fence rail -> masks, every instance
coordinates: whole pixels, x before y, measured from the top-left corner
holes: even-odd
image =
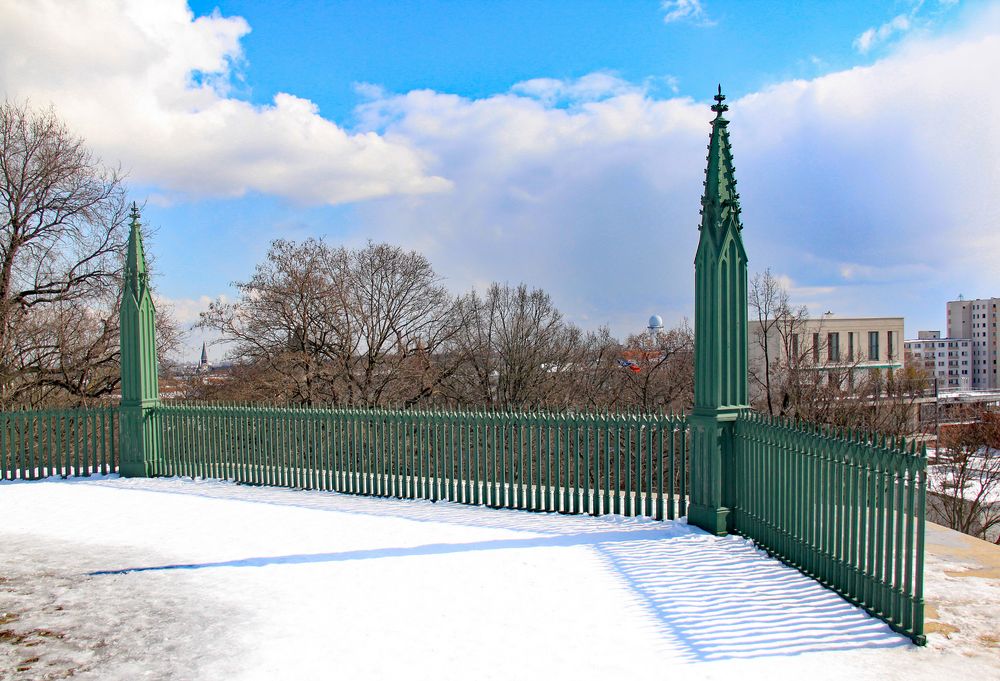
[[[365,495],[442,500],[499,507],[572,513],[638,515],[661,519],[685,515],[688,481],[686,420],[680,416],[652,415],[583,415],[357,410],[291,409],[269,407],[162,405],[153,410],[162,458],[157,474],[230,479],[244,483],[329,490]]]
[[[778,558],[808,574],[919,643],[923,641],[923,571],[926,482],[926,457],[911,443],[909,449],[882,439],[869,439],[747,412],[737,420],[733,468],[734,522],[737,532],[749,537]]]
[[[0,412],[0,479],[38,479],[51,476],[85,476],[118,472],[119,412],[117,405],[93,408]]]

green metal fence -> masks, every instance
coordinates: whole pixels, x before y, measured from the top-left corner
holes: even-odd
[[[661,415],[587,415],[359,410],[291,409],[270,407],[162,405],[153,409],[162,459],[155,469],[156,474],[228,479],[243,483],[338,491],[356,494],[450,501],[499,507],[570,513],[638,515],[661,519],[685,515],[688,479],[685,417]]]
[[[748,411],[737,419],[732,471],[733,520],[736,531],[754,540],[770,553],[807,574],[919,643],[924,642],[923,602],[924,522],[926,490],[926,456],[913,445],[894,444],[885,440],[776,419]]]
[[[150,474],[225,479],[243,483],[336,491],[364,495],[439,500],[506,508],[599,515],[609,513],[669,520],[686,514],[690,486],[688,425],[684,416],[308,409],[212,405],[157,405],[149,415],[159,457],[150,463]],[[737,417],[731,460],[724,462],[733,530],[750,538],[778,558],[809,575],[918,642],[923,642],[923,572],[926,457],[914,447],[778,419],[747,411]],[[0,479],[36,479],[51,476],[81,476],[118,471],[119,408],[0,412]]]
[[[117,406],[94,408],[0,412],[0,479],[37,479],[53,476],[85,476],[118,472],[118,458],[119,412]]]

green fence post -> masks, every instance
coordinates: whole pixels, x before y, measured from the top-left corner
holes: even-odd
[[[747,259],[741,235],[740,210],[726,120],[722,114],[728,109],[720,88],[711,109],[717,114],[712,122],[699,243],[695,259],[695,404],[691,417],[691,501],[688,511],[690,523],[720,536],[733,529],[730,508],[733,503],[732,466],[735,419],[747,406]]]
[[[133,203],[131,215],[131,229],[128,244],[120,309],[121,387],[121,444],[119,473],[125,477],[144,477],[152,475],[158,470],[160,461],[159,434],[155,432],[154,409],[159,405],[157,356],[155,342],[155,312],[150,292],[146,261],[143,250],[138,209]]]

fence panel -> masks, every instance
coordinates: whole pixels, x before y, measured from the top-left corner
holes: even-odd
[[[167,475],[229,479],[243,483],[332,490],[364,495],[449,500],[459,503],[566,513],[641,515],[659,519],[680,517],[686,511],[688,479],[686,422],[683,416],[307,409],[210,405],[160,405],[153,410],[161,429],[162,472]]]
[[[119,421],[117,407],[102,407],[52,410],[0,412],[0,479],[34,480],[52,476],[70,477],[112,473],[118,471]]]
[[[900,443],[805,425],[747,412],[737,420],[734,453],[735,496],[732,511],[735,530],[750,538],[776,557],[809,575],[916,641],[923,642],[923,575],[926,456],[911,443],[908,449]]]

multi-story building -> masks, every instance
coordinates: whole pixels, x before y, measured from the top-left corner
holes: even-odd
[[[947,306],[947,329],[949,338],[971,339],[970,374],[970,384],[972,389],[987,390],[1000,388],[997,371],[998,347],[997,320],[997,310],[1000,298],[948,301]]]
[[[903,337],[904,321],[902,317],[860,318],[840,318],[827,313],[820,317],[808,319],[794,324],[782,331],[772,326],[768,334],[768,351],[771,362],[786,360],[789,354],[793,363],[801,363],[825,371],[854,370],[895,370],[903,367]],[[751,366],[763,364],[764,354],[760,321],[751,321],[749,325],[749,359]]]
[[[940,331],[919,331],[917,339],[903,341],[908,362],[924,369],[928,375],[937,379],[939,388],[946,389],[969,390],[972,386],[973,352],[973,340],[969,338],[941,338]]]

